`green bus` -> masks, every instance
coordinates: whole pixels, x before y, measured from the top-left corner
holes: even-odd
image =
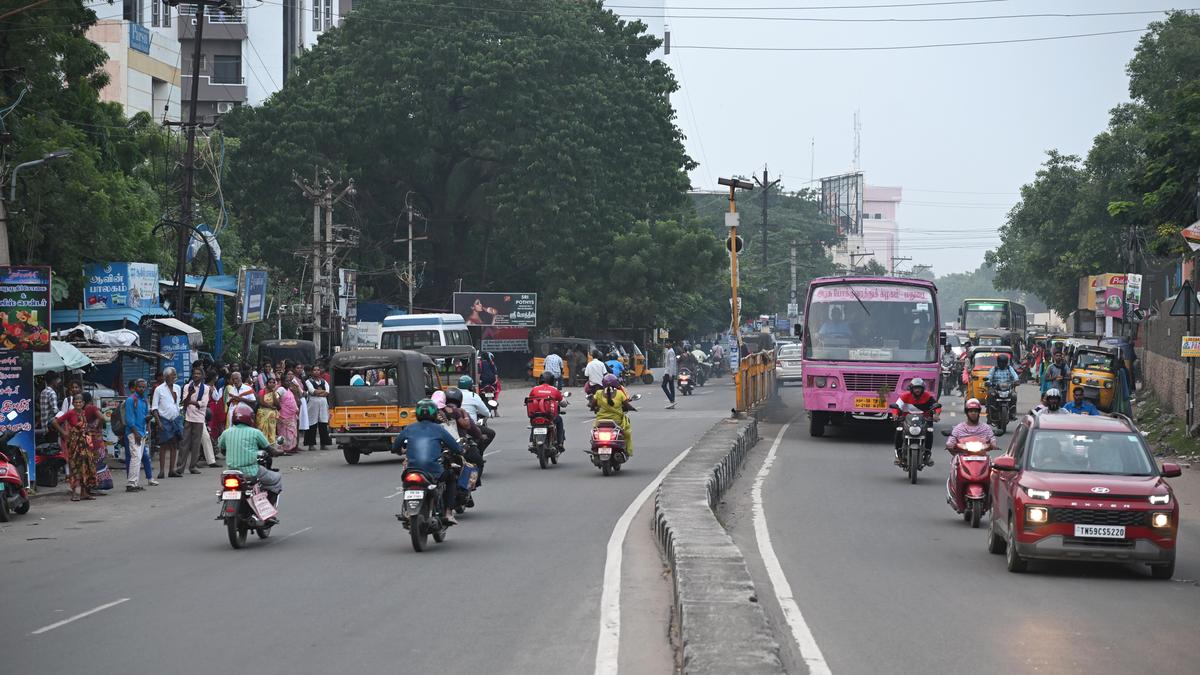
[[[1003,298],[987,299],[968,298],[963,301],[958,314],[958,328],[967,331],[970,339],[975,339],[978,330],[996,330],[1014,333],[1023,341],[1027,331],[1027,315],[1025,306],[1020,303]]]

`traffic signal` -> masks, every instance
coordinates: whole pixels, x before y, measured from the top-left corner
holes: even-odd
[[[727,249],[733,252],[740,253],[743,247],[743,240],[741,236],[737,236],[735,242],[727,237],[726,244]]]

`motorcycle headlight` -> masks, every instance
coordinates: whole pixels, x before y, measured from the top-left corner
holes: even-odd
[[[910,425],[908,428],[908,432],[910,435],[917,436],[922,434],[924,429],[919,425]]]

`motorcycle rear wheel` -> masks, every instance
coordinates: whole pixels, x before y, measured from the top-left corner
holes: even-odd
[[[13,510],[16,514],[21,515],[28,513],[31,503],[29,499],[25,499],[22,504],[18,506]]]
[[[644,373],[641,378],[642,383],[646,385],[650,385],[654,384],[655,380],[654,376],[649,373]]]
[[[238,522],[237,518],[226,518],[227,531],[229,542],[234,549],[241,549],[245,544],[248,532],[248,526]]]
[[[7,500],[7,496],[0,492],[0,522],[10,522],[10,514]]]
[[[410,518],[410,531],[412,546],[416,552],[422,552],[426,546],[428,541],[428,533],[425,522],[425,516],[421,514],[417,514]]]
[[[612,466],[610,462],[606,462],[601,465],[602,472],[604,476],[610,476],[612,473]]]
[[[969,510],[971,527],[975,529],[979,528],[982,515],[982,502],[975,500],[970,503]]]
[[[542,470],[546,469],[548,465],[547,451],[544,445],[540,445],[538,448],[537,453],[539,465]]]

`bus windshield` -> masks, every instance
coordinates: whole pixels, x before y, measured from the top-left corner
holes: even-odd
[[[1008,304],[988,302],[967,302],[963,316],[963,328],[969,330],[1010,328],[1008,317],[1009,311]]]
[[[893,284],[854,283],[821,285],[811,289],[808,310],[805,315],[805,358],[820,360],[887,362],[932,362],[936,360],[938,341],[936,306],[928,288]]]

